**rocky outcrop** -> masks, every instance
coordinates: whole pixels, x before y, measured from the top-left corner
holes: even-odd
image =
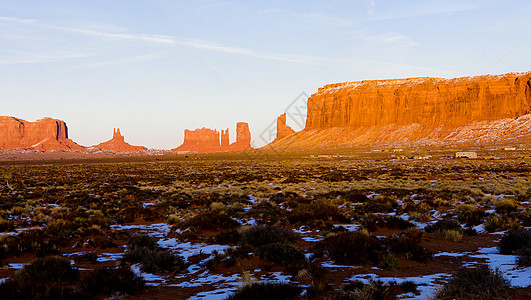
[[[490,75],[450,79],[432,78],[416,78],[389,80],[373,80],[331,84],[321,88],[308,99],[308,109],[306,125],[304,130],[280,141],[273,142],[270,146],[289,149],[306,149],[313,148],[346,147],[375,144],[428,145],[469,144],[489,144],[530,141],[531,131],[531,72],[492,76]]]
[[[30,122],[10,116],[0,116],[0,150],[22,148],[27,148],[44,151],[55,150],[83,150],[85,147],[79,145],[68,138],[68,128],[65,122],[60,120],[49,118],[44,118],[35,122]]]
[[[277,130],[276,140],[279,140],[296,132],[290,127],[286,125],[286,113],[284,113],[277,118],[276,128]]]
[[[102,150],[117,151],[128,151],[126,152],[135,151],[140,151],[147,150],[147,148],[142,146],[133,146],[125,142],[124,136],[122,136],[119,128],[113,130],[113,138],[110,140],[99,144],[92,147]]]
[[[187,151],[204,153],[221,152],[243,151],[246,150],[251,149],[251,137],[248,124],[240,121],[237,125],[237,133],[236,142],[229,144],[229,129],[222,130],[221,133],[216,130],[205,128],[198,129],[191,131],[186,129],[184,141],[182,145],[172,150],[173,151]]]

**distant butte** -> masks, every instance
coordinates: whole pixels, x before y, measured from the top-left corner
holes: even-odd
[[[130,152],[135,151],[140,151],[147,150],[147,148],[143,146],[133,146],[125,142],[124,136],[122,136],[119,128],[113,130],[113,138],[110,140],[91,147],[102,150]]]
[[[438,78],[417,78],[382,80],[369,80],[325,85],[309,98],[306,126],[303,130],[272,142],[266,147],[284,150],[340,148],[366,146],[415,146],[478,145],[495,145],[511,143],[529,143],[531,139],[531,72],[446,79]],[[283,120],[279,118],[277,125],[284,125]]]
[[[77,144],[68,138],[68,129],[66,123],[63,121],[47,117],[35,122],[30,122],[10,116],[0,116],[0,150],[23,148],[43,151],[58,150],[83,150],[86,148]]]
[[[279,140],[292,134],[296,132],[290,127],[286,125],[286,113],[284,113],[277,118],[277,131],[276,140]]]
[[[237,133],[236,142],[229,144],[229,129],[223,130],[221,132],[221,136],[219,131],[207,128],[192,130],[185,129],[185,135],[183,145],[171,150],[174,151],[185,151],[205,153],[242,151],[252,149],[251,144],[251,138],[248,123],[242,122],[237,122]]]

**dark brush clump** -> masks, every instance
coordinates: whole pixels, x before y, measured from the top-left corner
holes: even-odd
[[[325,254],[337,263],[353,264],[378,263],[383,252],[382,245],[378,239],[359,232],[342,232],[337,234],[328,236],[322,241],[318,242],[314,249],[315,257],[320,257]]]
[[[461,230],[461,227],[458,221],[453,219],[442,219],[431,225],[427,226],[426,225],[425,231],[429,233],[434,233],[441,232],[449,230]]]
[[[432,257],[432,253],[426,250],[420,243],[421,237],[422,237],[421,233],[414,232],[410,232],[397,237],[389,238],[386,242],[391,252],[403,257],[410,258],[416,261],[420,262],[424,262]]]
[[[302,292],[302,288],[292,285],[288,283],[256,283],[244,286],[234,294],[225,299],[230,300],[246,300],[250,299],[257,300],[283,300],[294,299]]]
[[[342,222],[347,222],[348,218],[343,214],[339,208],[333,205],[322,202],[315,202],[313,203],[301,204],[296,207],[288,216],[288,220],[293,224],[300,223],[308,223],[313,222],[317,220],[322,220]]]
[[[290,244],[300,239],[300,236],[296,233],[288,229],[282,227],[274,226],[264,226],[259,225],[248,228],[241,233],[241,244],[256,247],[273,243]]]
[[[437,299],[506,299],[508,295],[507,294],[510,287],[508,280],[504,278],[502,273],[498,270],[493,271],[487,265],[482,265],[471,269],[464,268],[460,270],[450,278],[450,279],[436,295]]]
[[[297,271],[304,268],[308,264],[305,256],[302,252],[291,246],[275,243],[260,246],[257,251],[258,256],[270,262],[277,263],[285,266],[289,269],[293,271]]]
[[[105,268],[92,271],[82,278],[81,284],[81,288],[85,293],[97,295],[103,294],[104,295],[110,295],[118,292],[131,295],[141,290],[145,287],[145,283],[143,279],[135,274],[130,268],[125,267],[121,267],[117,269],[111,269]]]
[[[146,235],[132,236],[128,242],[128,246],[129,250],[122,256],[122,263],[140,263],[142,272],[155,273],[165,271],[178,273],[186,271],[186,265],[183,259],[178,255],[159,249],[156,244],[154,239]]]

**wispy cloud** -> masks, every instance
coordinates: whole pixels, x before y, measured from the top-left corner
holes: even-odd
[[[117,40],[129,40],[149,43],[169,45],[179,46],[217,52],[256,58],[279,61],[301,64],[314,64],[309,57],[295,55],[263,53],[249,49],[229,46],[219,44],[202,40],[190,39],[180,39],[176,37],[166,35],[148,34],[124,33],[108,32],[104,31],[72,27],[60,26],[43,23],[35,20],[7,17],[0,17],[0,21],[12,22],[54,30],[74,33],[91,36]]]
[[[386,12],[380,10],[376,13],[375,9],[376,5],[375,0],[371,0],[371,5],[373,4],[374,9],[369,11],[369,20],[372,21],[391,20],[396,19],[406,19],[427,16],[450,14],[467,11],[474,10],[480,7],[479,2],[449,1],[434,0],[430,1],[427,0],[418,2],[413,5],[407,5],[407,2],[399,2],[399,7],[393,7],[392,11]]]

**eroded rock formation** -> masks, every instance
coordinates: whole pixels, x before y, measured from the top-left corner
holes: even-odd
[[[125,140],[124,136],[122,136],[119,128],[115,128],[113,132],[113,137],[111,140],[101,143],[97,145],[93,146],[93,148],[97,148],[102,150],[119,151],[140,151],[147,150],[147,148],[142,146],[133,146],[124,141]]]
[[[30,122],[10,116],[0,116],[0,150],[22,148],[27,148],[44,151],[55,150],[83,150],[85,147],[79,145],[68,138],[68,129],[66,123],[63,121],[47,117],[35,122]]]
[[[205,153],[241,151],[251,149],[251,138],[248,124],[240,121],[237,125],[237,133],[236,142],[229,144],[229,129],[222,130],[221,133],[216,130],[205,128],[198,129],[191,131],[186,129],[184,141],[182,145],[172,150],[173,151],[188,151]]]
[[[290,127],[286,125],[286,113],[284,113],[277,118],[277,125],[276,127],[277,131],[276,140],[279,140],[296,132]]]
[[[432,78],[416,78],[389,80],[372,80],[332,84],[322,87],[308,99],[308,111],[305,129],[283,140],[274,142],[269,145],[289,149],[303,149],[334,146],[338,147],[377,144],[429,145],[462,144],[490,144],[529,141],[531,137],[531,72],[525,73],[513,73],[494,76],[490,75],[450,79]]]

